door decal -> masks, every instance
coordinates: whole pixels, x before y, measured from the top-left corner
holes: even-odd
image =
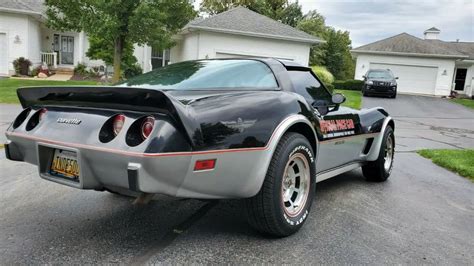
[[[334,119],[330,120],[321,120],[320,123],[320,129],[324,139],[328,138],[346,136],[355,134],[355,127],[353,119]]]

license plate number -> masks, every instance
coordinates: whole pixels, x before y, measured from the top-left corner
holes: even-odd
[[[80,171],[76,152],[60,149],[55,149],[52,162],[50,168],[50,175],[56,176],[68,179],[75,181],[79,181],[79,175]]]

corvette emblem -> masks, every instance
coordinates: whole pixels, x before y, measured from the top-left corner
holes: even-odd
[[[239,117],[237,120],[233,121],[220,121],[221,123],[230,128],[238,130],[241,133],[246,129],[252,126],[256,123],[257,120],[243,120],[243,119]]]
[[[76,118],[58,118],[57,121],[57,123],[66,124],[79,125],[82,121]]]

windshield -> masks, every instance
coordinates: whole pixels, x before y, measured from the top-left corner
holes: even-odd
[[[141,87],[165,90],[215,90],[230,89],[235,90],[272,89],[276,89],[278,85],[272,72],[267,65],[259,61],[253,60],[202,60],[198,61],[188,61],[169,65],[130,79],[118,84],[118,86]]]
[[[392,74],[388,71],[370,71],[367,76],[369,80],[370,79],[391,79],[393,78]]]

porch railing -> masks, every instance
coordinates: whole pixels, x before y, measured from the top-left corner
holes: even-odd
[[[49,53],[45,52],[41,52],[41,59],[42,63],[46,63],[49,67],[57,68],[57,53],[51,52]]]

